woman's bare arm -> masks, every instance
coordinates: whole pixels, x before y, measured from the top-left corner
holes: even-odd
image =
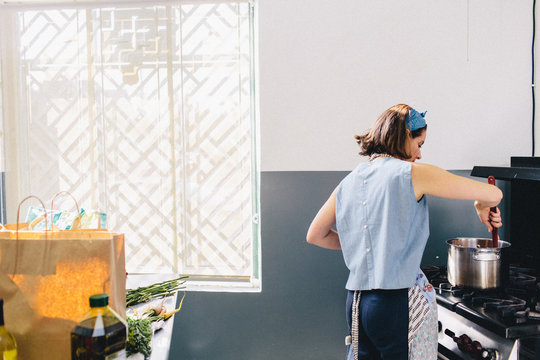
[[[338,235],[336,231],[332,229],[336,222],[335,213],[337,188],[336,188],[314,218],[308,230],[306,239],[308,243],[329,249],[340,250],[341,248]]]
[[[454,199],[471,200],[475,200],[475,208],[480,219],[487,227],[491,232],[492,226],[490,219],[490,208],[495,207],[499,204],[502,198],[502,192],[498,187],[485,183],[460,176],[454,175],[447,171],[435,166],[427,164],[413,163],[411,173],[416,198],[419,199],[424,195],[428,195]]]

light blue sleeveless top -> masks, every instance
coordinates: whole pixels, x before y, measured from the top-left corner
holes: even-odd
[[[336,203],[336,229],[338,233],[345,262],[350,272],[346,286],[347,290],[393,289],[408,288],[414,286],[424,249],[429,235],[429,223],[427,202],[425,196],[417,202],[414,192],[411,175],[411,163],[390,157],[359,164],[356,169],[344,178],[338,187]]]

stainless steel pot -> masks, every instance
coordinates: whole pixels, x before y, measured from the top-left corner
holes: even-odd
[[[499,240],[497,249],[492,247],[492,239],[482,238],[462,238],[447,239],[448,249],[448,265],[447,267],[448,279],[451,285],[468,287],[478,289],[491,289],[501,287],[507,279],[508,269],[507,257],[505,249],[509,247],[510,243]]]

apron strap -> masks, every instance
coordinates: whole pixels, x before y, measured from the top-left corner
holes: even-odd
[[[354,294],[352,308],[352,325],[351,327],[352,343],[354,360],[358,360],[358,355],[359,333],[359,307],[361,295],[361,291],[355,289]]]

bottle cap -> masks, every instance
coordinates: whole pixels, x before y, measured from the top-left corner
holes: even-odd
[[[107,306],[109,301],[109,297],[108,294],[102,293],[104,294],[97,294],[90,296],[89,300],[90,304],[90,307],[102,307]]]

